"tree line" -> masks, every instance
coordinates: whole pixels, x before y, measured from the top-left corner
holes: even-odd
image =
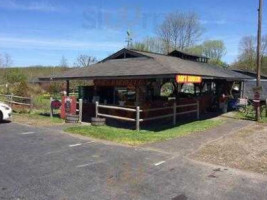
[[[235,68],[249,71],[256,72],[257,49],[257,37],[255,36],[244,36],[241,40],[239,46],[239,55],[237,59],[233,64],[233,68]],[[262,36],[262,45],[260,53],[261,59],[261,64],[262,72],[266,74],[267,74],[267,35]]]
[[[208,63],[226,68],[229,67],[228,63],[224,62],[223,59],[227,52],[225,44],[223,40],[211,40],[201,41],[205,28],[201,22],[200,18],[195,12],[174,12],[167,15],[159,26],[155,29],[155,36],[145,38],[141,41],[134,42],[130,47],[131,48],[144,51],[167,54],[174,50],[178,50],[190,53],[204,56],[210,58]],[[233,68],[255,71],[256,69],[256,36],[246,36],[241,39],[239,46],[239,54],[235,62],[230,66]],[[19,81],[29,77],[33,78],[33,76],[19,74],[20,70],[16,69],[11,72],[7,73],[7,68],[11,67],[13,63],[11,56],[8,54],[0,54],[0,67],[4,72],[0,74],[0,82],[14,82],[15,80]],[[83,54],[78,56],[75,62],[71,66],[66,57],[62,56],[58,66],[62,68],[83,67],[87,67],[97,62],[96,58],[89,55]],[[262,48],[261,52],[263,72],[267,73],[267,35],[262,38]],[[56,67],[51,67],[50,70],[51,74],[57,73]],[[31,75],[31,70],[28,71]]]

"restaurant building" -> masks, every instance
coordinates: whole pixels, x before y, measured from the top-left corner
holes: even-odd
[[[242,82],[251,77],[229,70],[208,64],[208,58],[190,54],[175,50],[167,55],[155,53],[139,51],[131,49],[123,49],[108,57],[98,63],[86,68],[77,68],[56,76],[40,79],[47,80],[60,81],[65,80],[67,84],[67,94],[69,94],[69,87],[72,80],[87,80],[93,81],[93,86],[79,87],[79,98],[83,99],[83,121],[89,121],[93,117],[98,117],[123,121],[135,122],[137,130],[143,124],[161,119],[172,119],[174,124],[180,119],[192,116],[198,118],[202,113],[206,113],[210,111],[222,109],[222,105],[229,98],[235,99],[240,97],[241,93],[241,86]],[[237,90],[233,88],[240,88]]]

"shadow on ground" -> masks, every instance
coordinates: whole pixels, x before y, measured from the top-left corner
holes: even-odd
[[[210,112],[208,113],[202,114],[200,120],[197,120],[195,116],[189,115],[181,117],[177,117],[177,123],[174,127],[173,124],[172,126],[173,120],[172,118],[156,120],[147,122],[141,122],[140,127],[143,130],[151,131],[155,132],[159,132],[184,125],[188,123],[204,120],[213,119],[222,115],[222,113],[220,112]],[[106,124],[109,126],[117,128],[123,128],[135,130],[136,126],[134,122],[128,122],[115,120],[111,119],[107,119]]]

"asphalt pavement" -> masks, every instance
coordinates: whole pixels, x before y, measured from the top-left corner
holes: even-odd
[[[71,136],[56,129],[38,128],[12,123],[2,123],[0,127],[0,200],[124,200],[159,200],[172,199],[176,200],[197,199],[227,199],[236,200],[267,199],[267,178],[261,175],[244,172],[233,169],[220,167],[196,162],[177,154],[162,152],[143,147],[137,148],[112,144]]]

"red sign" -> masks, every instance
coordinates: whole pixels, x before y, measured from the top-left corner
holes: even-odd
[[[76,97],[69,97],[63,96],[62,99],[61,103],[62,101],[61,111],[60,115],[62,119],[65,119],[66,115],[66,114],[70,114],[74,115],[76,114],[76,110],[77,104]]]
[[[194,76],[182,75],[177,75],[176,78],[176,82],[179,83],[201,83],[202,81],[202,77],[198,76]]]
[[[58,100],[53,100],[51,103],[51,108],[54,109],[59,109],[61,106],[61,102]]]
[[[256,91],[254,94],[254,101],[253,99],[254,105],[255,107],[259,107],[260,105],[260,93]]]

